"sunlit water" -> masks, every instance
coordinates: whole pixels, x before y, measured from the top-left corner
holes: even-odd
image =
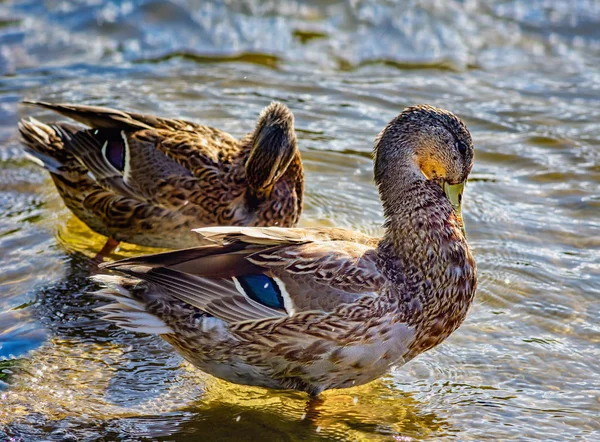
[[[504,1],[335,1],[278,2],[274,1],[136,0],[123,2],[102,0],[0,0],[0,440],[294,440],[600,440],[600,2],[588,0]],[[476,162],[467,190],[464,210],[469,239],[478,263],[480,282],[476,301],[464,325],[445,343],[377,382],[352,390],[329,392],[308,416],[304,394],[246,388],[218,381],[193,369],[157,337],[128,333],[100,320],[93,308],[104,304],[90,295],[88,260],[102,246],[103,238],[91,232],[64,208],[47,174],[25,160],[19,146],[15,124],[20,116],[33,115],[49,119],[56,116],[17,105],[24,98],[99,104],[193,120],[225,129],[238,136],[250,131],[260,110],[272,100],[284,101],[294,112],[307,178],[306,208],[301,224],[348,227],[374,234],[381,233],[382,214],[372,175],[370,152],[375,135],[408,104],[429,103],[452,110],[468,122],[476,147]],[[120,256],[145,251],[124,244]]]

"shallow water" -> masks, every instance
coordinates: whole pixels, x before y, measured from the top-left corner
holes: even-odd
[[[131,1],[84,0],[0,1],[0,440],[272,440],[600,440],[600,68],[600,2],[588,0],[500,1],[306,1],[302,2],[173,0]],[[273,100],[285,102],[294,113],[307,175],[306,209],[301,224],[339,226],[379,234],[382,218],[369,156],[374,137],[404,106],[424,102],[450,109],[466,120],[476,145],[476,162],[465,196],[464,211],[469,239],[478,263],[480,282],[476,301],[465,323],[447,342],[380,380],[356,389],[326,393],[324,402],[307,416],[305,395],[234,386],[195,371],[157,337],[128,333],[100,320],[93,308],[104,303],[89,295],[88,261],[105,239],[92,233],[64,208],[47,174],[30,164],[21,153],[15,128],[19,116],[55,117],[17,104],[23,98],[89,103],[185,118],[222,128],[238,136],[250,131],[261,108]],[[124,244],[118,255],[128,256],[145,250]]]

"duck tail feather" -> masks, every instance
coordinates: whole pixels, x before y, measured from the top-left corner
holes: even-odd
[[[147,305],[140,296],[140,290],[144,291],[146,289],[142,282],[138,279],[128,278],[112,275],[95,275],[91,278],[105,287],[95,292],[91,292],[93,295],[117,301],[95,309],[105,314],[102,319],[112,322],[124,329],[141,333],[154,334],[166,334],[173,333],[173,329],[160,318],[146,309]]]
[[[25,146],[24,150],[31,161],[47,169],[52,173],[59,174],[64,171],[63,167],[69,162],[76,161],[74,157],[64,149],[63,141],[57,126],[44,124],[32,117],[28,119],[23,119],[17,124],[20,132],[22,141]],[[70,131],[70,127],[62,129],[66,132]]]

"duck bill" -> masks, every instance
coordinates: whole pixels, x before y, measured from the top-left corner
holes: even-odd
[[[454,209],[460,221],[463,233],[466,234],[462,217],[462,196],[466,181],[456,184],[451,184],[444,182],[442,187],[447,197]]]

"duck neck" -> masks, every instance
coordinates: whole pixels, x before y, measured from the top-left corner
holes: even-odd
[[[428,180],[417,170],[409,168],[404,170],[400,169],[401,177],[395,180],[380,181],[380,191],[386,218],[386,232],[379,245],[387,275],[396,285],[397,289],[389,295],[401,298],[400,308],[408,321],[426,317],[440,326],[441,334],[450,333],[463,321],[473,297],[476,283],[475,264],[469,250],[459,222],[449,202],[438,184]],[[415,315],[414,308],[421,311]]]

